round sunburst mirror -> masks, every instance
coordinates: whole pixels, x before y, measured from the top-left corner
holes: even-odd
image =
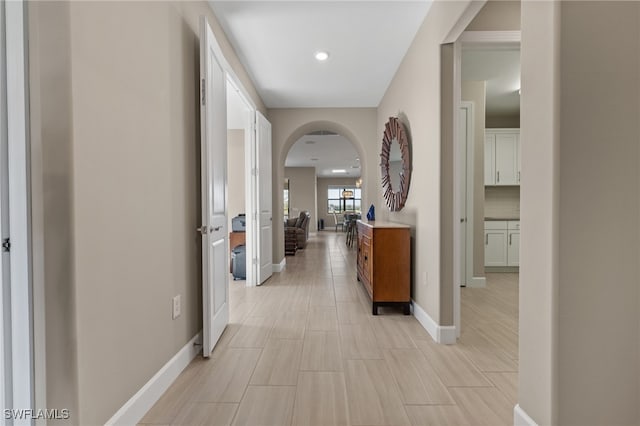
[[[391,117],[387,123],[386,123],[382,142],[381,159],[381,169],[383,193],[386,203],[390,211],[400,211],[404,206],[407,199],[411,175],[411,167],[410,148],[406,133],[402,124],[397,117]]]

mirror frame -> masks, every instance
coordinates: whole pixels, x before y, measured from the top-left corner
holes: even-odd
[[[400,211],[404,206],[407,200],[411,175],[411,162],[409,142],[402,124],[397,117],[390,117],[386,124],[382,141],[381,160],[381,172],[382,178],[383,196],[390,211]],[[391,146],[394,140],[398,142],[400,147],[402,163],[402,172],[400,175],[400,187],[396,191],[392,186],[389,165]]]

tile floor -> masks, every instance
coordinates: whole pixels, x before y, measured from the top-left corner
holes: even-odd
[[[518,341],[518,274],[488,274],[486,289],[462,289],[462,334],[457,345],[437,345],[414,318],[389,309],[381,309],[379,317],[372,316],[368,296],[355,278],[355,248],[346,248],[344,233],[322,232],[312,236],[306,249],[287,259],[287,268],[258,288],[244,288],[244,282],[230,281],[230,323],[209,360],[198,357],[185,370],[142,420],[141,424],[170,425],[363,425],[511,425],[517,397]]]

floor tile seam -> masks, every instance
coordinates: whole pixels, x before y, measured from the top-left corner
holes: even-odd
[[[231,423],[233,425],[235,421],[237,415],[241,404],[245,397],[252,378],[255,373],[258,364],[259,364],[260,360],[262,357],[264,352],[264,348],[260,348],[260,354],[249,376],[246,384],[244,388],[243,393],[239,401],[238,402],[238,407],[236,410],[236,412],[233,417]]]
[[[423,349],[418,348],[427,362],[440,380],[447,388],[452,387],[446,384],[445,376],[443,377],[442,373],[438,372],[438,368],[436,368],[427,355],[421,350]],[[460,355],[465,357],[469,363],[473,366],[486,382],[492,383],[474,363],[460,351],[458,351]],[[490,386],[458,386],[461,387],[492,387]],[[457,386],[452,386],[455,387]]]
[[[412,404],[404,403],[402,404],[406,407],[434,407],[438,406],[451,407],[456,407],[459,405],[455,403],[451,404],[442,404],[438,403],[426,404]]]

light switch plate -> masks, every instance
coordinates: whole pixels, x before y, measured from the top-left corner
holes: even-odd
[[[177,295],[172,299],[173,303],[172,302],[173,309],[172,318],[175,319],[179,317],[181,313],[181,296]]]

